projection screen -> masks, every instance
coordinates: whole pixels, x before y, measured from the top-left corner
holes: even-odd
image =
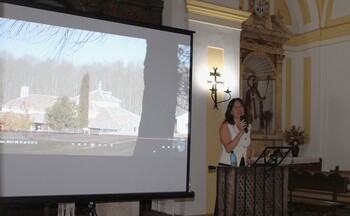
[[[98,17],[46,8],[31,7],[14,3],[0,3],[0,130],[0,192],[2,201],[14,198],[49,197],[71,197],[76,198],[85,196],[94,197],[128,195],[138,198],[146,194],[155,198],[161,194],[175,195],[189,192],[188,182],[189,177],[191,68],[193,32],[179,29],[132,24],[112,18]]]

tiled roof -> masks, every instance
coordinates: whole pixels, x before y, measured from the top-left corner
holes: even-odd
[[[120,107],[121,100],[113,96],[110,92],[98,90],[89,92],[89,128],[110,129],[124,133],[131,133],[138,129],[140,120],[140,117]],[[36,123],[45,123],[45,109],[53,105],[58,97],[55,96],[34,94],[23,97],[14,99],[4,104],[2,112],[7,112],[10,110],[13,112],[18,113],[26,111],[33,117]],[[79,96],[71,98],[76,101],[79,101]]]
[[[18,98],[11,100],[2,106],[7,108],[14,109],[21,109],[40,110],[44,110],[48,107],[52,106],[52,104],[56,101],[57,97],[56,96],[44,95],[37,94],[34,94],[19,98]]]

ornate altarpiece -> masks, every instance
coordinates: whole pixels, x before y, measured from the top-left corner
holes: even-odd
[[[281,125],[282,117],[282,68],[284,57],[284,53],[283,44],[290,38],[290,32],[283,22],[279,11],[274,15],[270,16],[269,9],[269,0],[249,0],[249,10],[252,14],[242,25],[240,51],[241,85],[241,96],[245,101],[250,113],[250,118],[252,122],[252,136],[253,140],[257,140],[264,141],[266,146],[266,140],[270,140],[273,146],[276,140],[280,141],[276,144],[282,144],[281,135],[282,129]]]

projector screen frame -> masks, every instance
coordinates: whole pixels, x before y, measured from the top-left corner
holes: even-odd
[[[94,194],[70,195],[30,196],[0,197],[0,203],[10,204],[15,203],[40,203],[77,202],[88,202],[92,201],[96,202],[119,201],[137,201],[157,199],[189,198],[194,198],[194,192],[190,191],[189,184],[190,160],[190,139],[191,135],[190,131],[191,125],[191,107],[192,65],[193,41],[193,36],[194,32],[187,30],[164,26],[160,26],[156,25],[133,21],[120,18],[100,15],[79,11],[69,9],[34,3],[29,3],[26,1],[0,0],[0,3],[22,6],[32,8],[77,16],[106,21],[115,22],[123,24],[137,26],[139,27],[188,35],[191,37],[191,48],[190,63],[189,94],[188,109],[189,113],[188,118],[188,142],[187,159],[186,190],[177,192],[161,192],[131,193],[103,194]],[[0,154],[0,161],[2,160]]]

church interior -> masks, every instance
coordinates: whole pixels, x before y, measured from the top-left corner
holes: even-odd
[[[47,5],[99,15],[116,17],[152,25],[169,27],[194,31],[193,40],[190,135],[191,143],[189,169],[190,190],[195,193],[194,198],[184,198],[152,200],[152,213],[141,213],[142,205],[137,201],[109,202],[97,203],[96,210],[98,216],[146,216],[150,215],[203,216],[213,216],[219,194],[228,189],[222,189],[222,176],[233,175],[245,182],[231,187],[255,190],[245,184],[254,184],[256,179],[249,179],[254,174],[237,171],[228,174],[219,168],[208,169],[217,165],[220,158],[221,144],[219,134],[219,127],[224,119],[228,98],[242,98],[251,114],[251,135],[253,151],[253,158],[257,159],[264,153],[274,156],[274,148],[288,149],[288,154],[283,156],[283,165],[288,168],[276,171],[271,179],[257,178],[262,182],[270,185],[281,184],[281,190],[273,188],[279,201],[268,206],[266,212],[257,215],[312,215],[350,215],[350,165],[349,161],[350,147],[350,134],[347,130],[350,120],[350,98],[346,89],[350,79],[350,1],[344,0],[180,0],[18,0],[27,4]],[[0,206],[0,215],[57,215],[56,207],[49,206]],[[226,198],[222,201],[218,215],[255,215],[248,206],[251,200],[241,204],[233,202],[227,205],[238,206],[224,213]],[[212,78],[213,69],[219,71],[222,88],[215,89],[216,101],[212,97],[213,91],[208,83]],[[302,131],[302,140],[290,140],[297,135],[286,136],[292,130]],[[243,198],[251,197],[254,201],[255,192],[244,192]],[[297,155],[292,155],[291,147],[299,149]],[[241,210],[245,212],[236,214],[229,212]],[[74,215],[85,215],[85,212],[78,212]],[[288,171],[291,166],[296,172]],[[295,205],[291,205],[289,201],[294,200]],[[229,88],[230,92],[224,92]]]

